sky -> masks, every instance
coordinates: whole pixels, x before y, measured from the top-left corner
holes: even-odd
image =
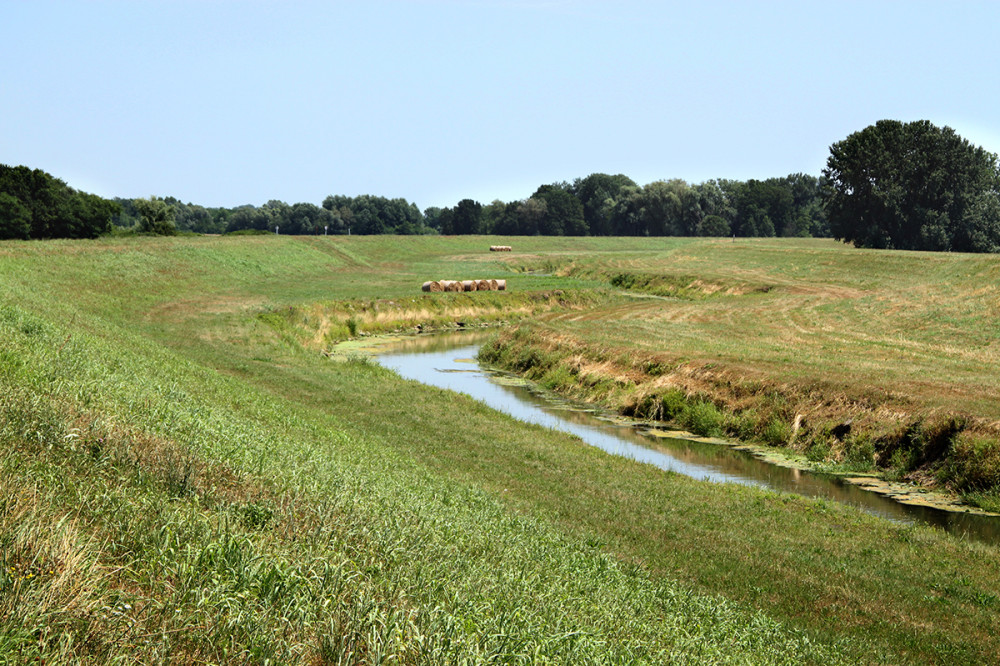
[[[948,125],[969,141],[1000,154],[1000,2],[710,2],[550,0],[241,1],[231,0],[0,1],[0,163],[43,169],[78,189],[108,197],[168,196],[207,206],[260,205],[272,199],[320,204],[330,194],[402,197],[422,208],[452,206],[462,199],[510,201],[527,198],[542,184],[573,180],[597,172],[627,175],[640,184],[677,177],[694,184],[716,178],[761,179],[801,172],[819,176],[833,144],[883,118]]]

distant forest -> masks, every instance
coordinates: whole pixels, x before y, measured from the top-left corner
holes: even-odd
[[[486,204],[465,198],[452,207],[419,209],[415,203],[372,195],[326,197],[321,205],[272,200],[259,207],[211,208],[166,197],[108,200],[72,189],[64,182],[40,170],[0,165],[0,239],[91,238],[104,234],[248,233],[311,234],[464,234],[590,236],[832,237],[870,248],[1000,253],[1000,174],[996,155],[969,143],[947,127],[939,128],[927,121],[905,122],[882,120],[834,144],[821,177],[797,173],[785,177],[743,181],[719,179],[693,184],[677,179],[639,185],[626,175],[597,173],[572,181],[541,185],[529,198],[507,202],[496,200]]]
[[[682,180],[656,181],[640,187],[629,176],[598,173],[573,181],[540,186],[530,198],[509,202],[497,200],[485,205],[467,198],[448,208],[431,207],[423,210],[404,199],[369,195],[326,197],[321,206],[309,203],[289,204],[275,199],[259,207],[248,205],[231,208],[209,208],[170,197],[155,200],[169,206],[177,231],[217,234],[256,230],[284,234],[463,234],[605,236],[829,236],[829,228],[821,203],[821,179],[801,173],[762,181],[715,180],[693,185]],[[113,223],[120,228],[142,229],[144,206],[148,207],[149,199],[114,199],[121,208]]]

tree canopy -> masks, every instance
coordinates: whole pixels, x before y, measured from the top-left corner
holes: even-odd
[[[881,120],[833,145],[824,173],[827,182],[823,195],[832,236],[860,247],[939,251],[994,252],[1000,250],[1000,173],[997,168],[997,156],[971,144],[949,127],[938,128],[926,120],[907,123],[891,120]]]
[[[454,208],[425,210],[429,225],[446,234],[482,233],[510,235],[724,236],[829,235],[825,212],[820,204],[820,179],[800,173],[764,181],[710,181],[692,185],[680,179],[654,181],[642,187],[625,176],[596,173],[570,183],[563,182],[540,186],[528,199],[510,202],[495,200],[482,209],[482,215],[474,214],[475,224],[468,222],[470,212],[480,204],[465,199]]]
[[[0,238],[44,239],[49,238],[94,238],[110,230],[113,217],[119,213],[118,204],[93,194],[76,191],[63,181],[39,169],[31,169],[25,166],[0,165]]]
[[[162,198],[152,196],[147,199],[133,199],[133,204],[139,217],[138,229],[141,233],[160,235],[177,235],[177,229],[174,218],[174,208]]]
[[[641,186],[627,176],[596,173],[574,181],[540,185],[528,199],[505,202],[497,199],[485,206],[467,197],[453,207],[431,207],[422,212],[406,199],[366,195],[329,195],[320,205],[271,200],[260,206],[206,207],[168,196],[108,201],[94,195],[77,192],[45,173],[21,167],[0,170],[0,238],[93,237],[110,231],[112,226],[138,233],[190,232],[212,234],[243,232],[297,234],[443,234],[684,236],[701,235],[723,236],[828,235],[829,226],[820,199],[820,179],[803,174],[748,182],[717,180],[692,185],[680,179],[660,180]],[[997,200],[984,198],[970,209],[970,229],[988,238],[998,216]]]

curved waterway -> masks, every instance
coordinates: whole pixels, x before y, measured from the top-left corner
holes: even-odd
[[[521,420],[577,435],[586,443],[609,452],[699,479],[722,483],[740,483],[853,505],[865,511],[894,521],[932,524],[957,535],[1000,545],[1000,518],[946,511],[929,507],[904,504],[845,482],[834,476],[787,468],[765,462],[744,451],[717,444],[644,435],[640,427],[616,425],[594,415],[542,397],[504,375],[479,368],[476,358],[482,335],[464,334],[422,337],[385,347],[376,357],[379,363],[404,377],[469,395],[496,409]]]

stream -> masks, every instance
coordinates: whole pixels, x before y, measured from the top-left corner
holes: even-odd
[[[470,332],[450,335],[426,336],[385,347],[376,356],[377,362],[406,378],[466,394],[518,419],[576,435],[586,443],[609,452],[699,479],[720,483],[740,483],[853,505],[869,513],[898,522],[931,524],[956,535],[1000,545],[1000,518],[905,504],[845,482],[835,476],[787,468],[760,460],[748,452],[717,444],[681,439],[656,437],[643,433],[640,427],[619,425],[558,401],[540,396],[506,375],[482,369],[475,358],[484,335]]]

